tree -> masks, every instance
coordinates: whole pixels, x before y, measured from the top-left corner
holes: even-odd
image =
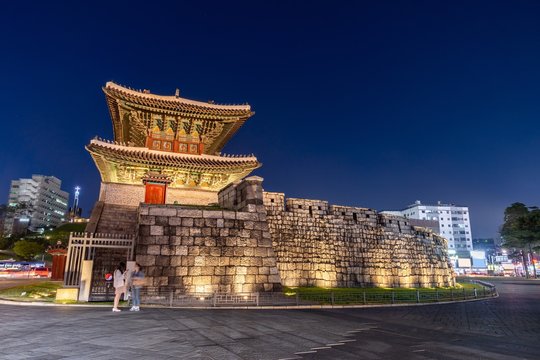
[[[68,223],[60,226],[56,228],[49,232],[46,231],[43,235],[44,235],[50,245],[53,245],[60,241],[65,245],[68,243],[69,237],[71,232],[84,232],[87,224],[85,223]]]
[[[540,242],[540,209],[531,207],[532,210],[525,216],[519,218],[517,222],[519,230],[521,228],[521,234],[522,241],[527,248],[529,253],[533,269],[535,279],[536,277],[536,266],[534,262],[534,254],[533,250],[536,245]]]
[[[528,207],[522,203],[515,203],[505,209],[504,223],[501,229],[501,235],[504,241],[504,246],[507,247],[520,249],[526,274],[529,278],[528,263],[526,253],[528,252],[532,260],[533,257],[533,249],[540,241],[540,210],[536,207]],[[536,277],[536,269],[533,261],[534,277]]]
[[[14,244],[13,250],[18,256],[25,260],[31,260],[37,255],[43,253],[44,249],[43,245],[36,242],[25,240],[19,240]]]
[[[6,237],[2,235],[0,235],[0,250],[8,250],[12,248],[16,239],[15,237]]]

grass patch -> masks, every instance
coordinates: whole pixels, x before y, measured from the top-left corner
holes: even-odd
[[[60,226],[45,234],[43,235],[56,235],[63,232],[68,232],[66,233],[73,232],[84,232],[86,227],[87,223],[67,223]]]
[[[4,253],[0,252],[0,260],[8,260],[16,258],[16,255],[13,253]]]
[[[0,290],[0,298],[11,300],[33,302],[31,301],[48,302],[62,304],[108,305],[112,305],[112,301],[104,302],[88,302],[72,300],[62,300],[56,301],[56,295],[57,289],[62,288],[63,286],[61,281],[46,281],[38,283],[19,286]],[[120,301],[120,306],[127,306],[127,301]]]
[[[459,284],[461,288],[468,289],[474,289],[476,288],[478,290],[483,288],[484,287],[480,284],[467,282],[461,282],[457,284]]]
[[[58,282],[46,281],[48,282],[43,282],[21,286],[14,287],[0,290],[0,297],[6,299],[22,301],[31,301],[54,302],[56,296],[56,292],[58,288],[62,287],[62,282]]]
[[[472,290],[475,288],[479,290],[483,288],[483,285],[471,283],[463,282],[458,284],[454,287],[430,288],[395,288],[373,287],[369,287],[363,288],[359,287],[345,288],[333,288],[311,287],[283,287],[283,292],[287,295],[295,295],[297,291],[300,294],[328,294],[333,293],[337,294],[362,293],[378,293],[385,292],[392,293],[390,292],[399,293],[414,293],[418,290],[422,291],[449,290],[459,290],[463,289]]]
[[[471,299],[479,297],[483,295],[489,295],[489,291],[486,291],[482,285],[469,283],[458,283],[456,287],[434,288],[383,288],[379,287],[361,288],[331,288],[309,287],[284,287],[284,294],[291,297],[296,297],[298,304],[318,304],[325,305],[332,304],[339,305],[362,304],[388,304],[425,303]]]

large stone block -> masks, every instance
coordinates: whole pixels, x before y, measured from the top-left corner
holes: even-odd
[[[159,245],[149,245],[147,249],[147,254],[150,255],[160,255],[160,250],[161,246]]]
[[[178,267],[182,265],[182,257],[178,256],[174,256],[170,258],[170,266],[174,267]]]
[[[170,217],[171,216],[176,216],[178,211],[174,208],[162,207],[150,207],[149,210],[149,215],[164,216]]]
[[[155,263],[156,257],[151,255],[137,255],[136,258],[136,260],[141,266],[146,267],[152,266],[156,264]]]
[[[194,238],[190,236],[182,236],[182,245],[189,246],[193,245],[194,243]]]
[[[201,268],[201,275],[214,275],[214,267],[212,266],[208,266],[208,263],[207,265]]]
[[[188,218],[202,218],[203,214],[202,210],[192,209],[179,209],[178,208],[177,213],[179,217]]]
[[[163,216],[155,216],[155,225],[165,226],[169,225],[169,217]]]
[[[219,266],[226,266],[230,265],[230,259],[229,257],[221,256],[217,259],[219,259]]]
[[[214,257],[210,256],[205,258],[205,263],[207,267],[214,267],[219,265],[219,261],[218,257]]]
[[[222,228],[221,230],[220,228],[219,236],[222,237],[227,237],[229,234],[229,229],[227,228]]]
[[[206,264],[206,257],[204,256],[195,256],[195,266],[205,266]]]
[[[223,218],[223,212],[221,211],[208,211],[204,210],[203,213],[203,217],[206,218],[216,219],[219,218]]]
[[[170,265],[170,259],[172,259],[168,256],[156,256],[156,266],[165,267],[169,267]]]
[[[163,226],[159,226],[154,225],[150,226],[150,235],[154,236],[157,235],[162,235],[164,234],[163,230]]]
[[[186,227],[176,227],[176,234],[174,235],[181,236],[189,236],[190,234],[190,228]]]
[[[176,269],[175,267],[176,275],[177,276],[186,276],[188,273],[188,268],[184,267],[177,267]]]
[[[256,276],[256,280],[255,282],[260,284],[264,284],[268,282],[268,276],[266,275],[258,275]]]
[[[169,217],[168,220],[168,224],[172,226],[178,226],[182,225],[184,219],[183,219],[179,217]]]
[[[182,245],[182,237],[180,236],[170,236],[170,241],[169,239],[171,245]]]
[[[183,256],[188,255],[188,246],[175,246],[174,249],[174,255],[179,256]]]
[[[237,213],[236,214],[236,219],[239,220],[258,221],[259,219],[258,214],[254,213],[243,212],[239,212]]]
[[[167,245],[170,244],[170,237],[168,236],[156,236],[154,237],[155,241],[155,244],[163,245]]]
[[[155,216],[141,216],[139,220],[139,224],[142,225],[155,225]],[[147,208],[146,210],[148,210]]]
[[[194,276],[193,279],[193,285],[211,285],[212,283],[212,277],[210,276]]]

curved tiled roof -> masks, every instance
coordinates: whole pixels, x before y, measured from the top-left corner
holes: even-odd
[[[218,153],[249,117],[254,114],[249,105],[221,105],[191,100],[175,96],[166,96],[151,94],[145,91],[137,91],[108,81],[103,89],[106,94],[106,98],[113,124],[113,132],[116,141],[136,141],[138,146],[143,146],[148,128],[148,122],[142,123],[137,119],[133,120],[130,112],[150,114],[160,114],[190,121],[196,121],[203,125],[204,131],[201,135],[207,136],[204,151],[210,154]],[[133,130],[136,136],[130,135]],[[128,116],[124,117],[127,112]]]
[[[249,169],[250,171],[261,166],[256,157],[252,156],[234,157],[207,155],[197,155],[151,150],[147,148],[126,146],[118,143],[110,142],[94,139],[85,148],[94,156],[106,157],[109,161],[117,161],[143,165],[151,167],[169,167],[180,168],[193,171],[200,171],[212,173],[229,173],[242,172]]]
[[[219,117],[226,116],[239,117],[252,116],[251,107],[248,105],[234,105],[214,104],[206,102],[196,101],[179,97],[158,95],[131,89],[117,84],[113,82],[107,82],[103,90],[106,95],[116,99],[120,99],[131,103],[153,108],[168,110],[176,112],[181,112],[198,113],[206,115],[213,115]]]

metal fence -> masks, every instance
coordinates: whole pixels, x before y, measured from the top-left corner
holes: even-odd
[[[364,291],[307,292],[285,293],[238,293],[234,294],[218,293],[186,293],[179,289],[162,287],[158,288],[148,287],[141,289],[141,304],[175,307],[235,307],[258,306],[284,306],[357,305],[396,304],[430,303],[458,301],[494,297],[498,294],[494,286],[484,285],[480,288],[470,289],[448,289],[405,291],[407,290],[385,291],[378,291],[371,289]]]
[[[80,233],[71,232],[69,240],[68,251],[64,275],[64,287],[78,287],[80,284],[82,265],[83,260],[94,260],[96,256],[96,249],[110,249],[108,250],[119,249],[125,251],[125,256],[126,260],[130,260],[133,256],[134,250],[134,241],[132,235],[114,234],[88,233],[84,232]]]

